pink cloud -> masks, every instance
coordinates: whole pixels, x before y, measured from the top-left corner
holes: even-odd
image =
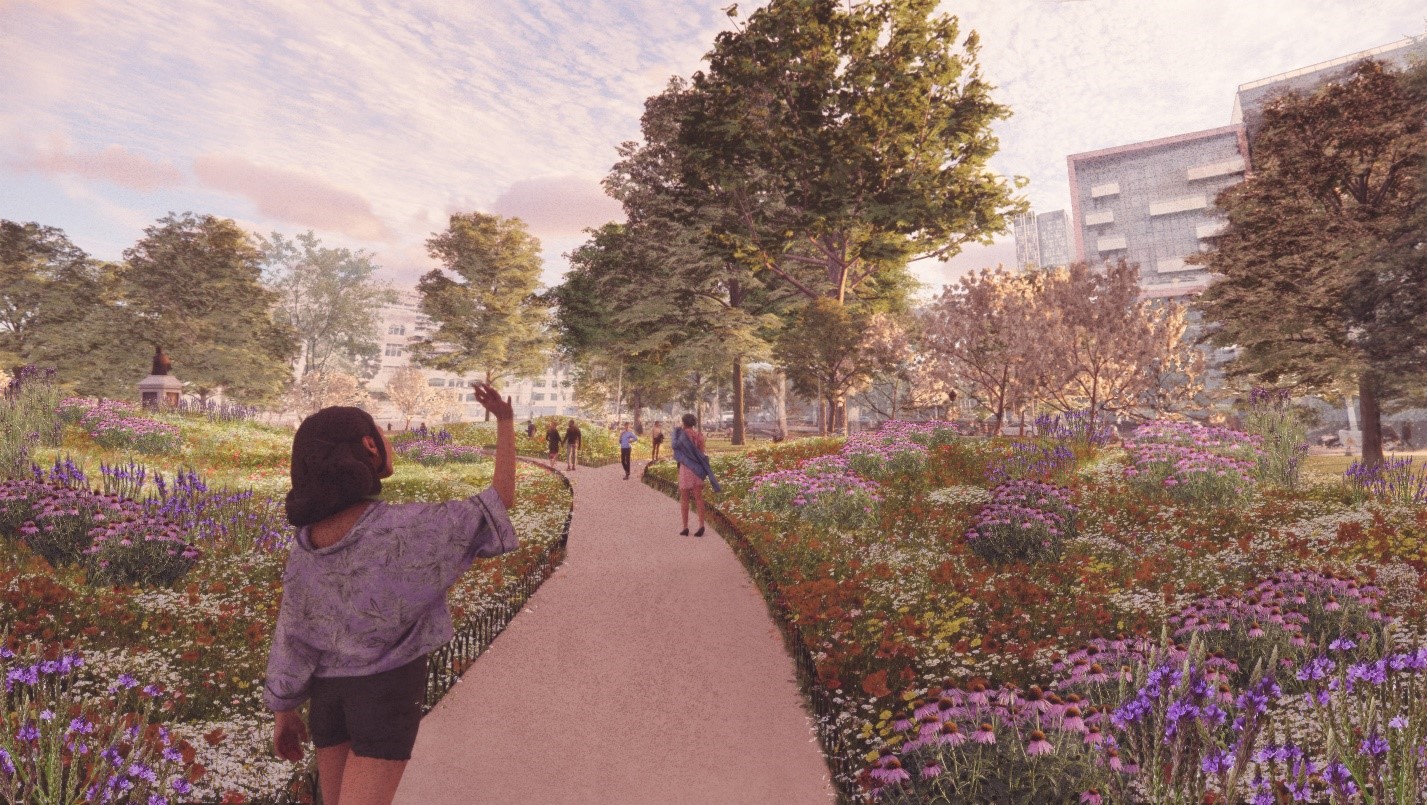
[[[181,184],[184,180],[183,174],[172,165],[152,160],[116,144],[112,144],[99,151],[86,153],[70,152],[64,145],[54,145],[47,149],[35,150],[9,163],[16,169],[52,175],[69,174],[92,180],[100,180],[140,191],[149,191]]]
[[[578,235],[587,227],[597,227],[614,220],[624,220],[623,212],[619,203],[604,194],[597,180],[574,176],[558,176],[517,181],[496,199],[491,208],[492,212],[506,217],[518,217],[525,221],[533,233],[546,237]]]
[[[320,179],[292,170],[260,166],[238,156],[206,155],[194,159],[194,173],[202,184],[210,188],[246,198],[255,204],[260,213],[271,218],[320,230],[340,233],[361,240],[387,240],[390,236],[390,230],[373,212],[370,202],[357,194],[334,186]]]

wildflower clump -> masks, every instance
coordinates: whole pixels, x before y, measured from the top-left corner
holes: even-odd
[[[115,400],[92,401],[80,398],[67,398],[58,404],[62,419],[75,422],[86,430],[96,443],[111,449],[126,449],[145,454],[169,454],[179,452],[182,445],[179,428],[144,415],[130,404]]]
[[[1427,466],[1415,466],[1412,456],[1386,460],[1376,464],[1365,464],[1354,461],[1344,475],[1346,481],[1361,497],[1387,503],[1415,506],[1427,505]]]
[[[1056,558],[1060,555],[1065,540],[1074,535],[1076,507],[1072,502],[1069,490],[1039,481],[1019,480],[1002,484],[991,490],[989,503],[982,507],[975,522],[966,532],[965,538],[969,547],[988,562],[1037,561]]]
[[[1132,463],[1125,470],[1126,480],[1148,494],[1166,495],[1176,500],[1221,505],[1238,499],[1252,488],[1262,441],[1260,437],[1221,427],[1211,427],[1185,422],[1156,421],[1140,426],[1124,444]]]
[[[896,733],[891,746],[869,758],[872,764],[862,776],[866,787],[876,802],[906,804],[934,802],[993,802],[1011,805],[1053,802],[1100,802],[1101,792],[1135,770],[1120,763],[1112,739],[1107,738],[1107,714],[1073,692],[1065,697],[1033,685],[1023,691],[1009,686],[993,689],[978,679],[963,685],[935,686],[913,701],[893,724]]]
[[[85,665],[82,654],[70,653],[50,659],[32,655],[20,656],[0,643],[0,667],[4,674],[4,687],[0,694],[0,712],[6,715],[0,735],[0,801],[15,803],[46,802],[159,802],[188,801],[202,769],[194,764],[195,749],[153,718],[166,696],[157,685],[144,686],[124,673],[108,687],[108,697],[101,701],[84,699],[75,683]]]
[[[414,438],[400,439],[394,447],[398,454],[407,459],[423,465],[431,466],[449,463],[475,463],[485,460],[485,455],[480,448],[456,443],[453,435],[448,430],[443,429],[429,433],[424,430],[417,430]]]
[[[1297,485],[1301,463],[1307,452],[1308,417],[1290,404],[1290,391],[1256,386],[1250,390],[1248,410],[1244,417],[1245,428],[1250,433],[1259,437],[1261,450],[1258,454],[1256,473],[1259,480],[1291,488]]]
[[[750,494],[750,503],[754,510],[794,512],[802,519],[816,526],[847,529],[862,527],[875,521],[876,506],[880,501],[877,484],[860,476],[851,469],[847,457],[832,455],[806,461],[795,469],[780,470],[755,477]]]

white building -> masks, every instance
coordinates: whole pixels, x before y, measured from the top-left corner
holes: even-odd
[[[379,316],[379,337],[382,346],[380,371],[366,384],[372,392],[383,391],[396,370],[412,365],[408,347],[412,339],[426,335],[433,327],[429,319],[420,312],[417,293],[402,293],[398,302],[382,307]],[[573,378],[570,369],[555,362],[552,355],[552,362],[542,375],[499,383],[499,391],[511,397],[517,421],[533,416],[577,416],[578,407],[574,400]],[[438,417],[438,421],[472,421],[484,419],[484,410],[475,400],[470,384],[483,377],[420,367],[430,386],[449,389],[461,395],[459,415]],[[388,403],[378,402],[373,413],[380,423],[398,427],[404,423],[405,417]]]

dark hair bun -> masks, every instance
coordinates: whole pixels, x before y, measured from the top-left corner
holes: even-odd
[[[372,417],[360,408],[335,406],[320,410],[303,421],[294,437],[291,465],[292,487],[285,499],[286,516],[292,525],[299,527],[317,522],[381,491],[380,470],[362,442],[363,437],[370,436],[382,447],[382,437]]]

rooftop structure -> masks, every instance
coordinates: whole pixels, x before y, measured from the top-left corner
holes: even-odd
[[[1031,212],[1016,216],[1013,220],[1013,229],[1017,253],[1017,266],[1022,269],[1035,268],[1047,268],[1067,265],[1071,260],[1069,233],[1069,219],[1063,209],[1039,214]]]

